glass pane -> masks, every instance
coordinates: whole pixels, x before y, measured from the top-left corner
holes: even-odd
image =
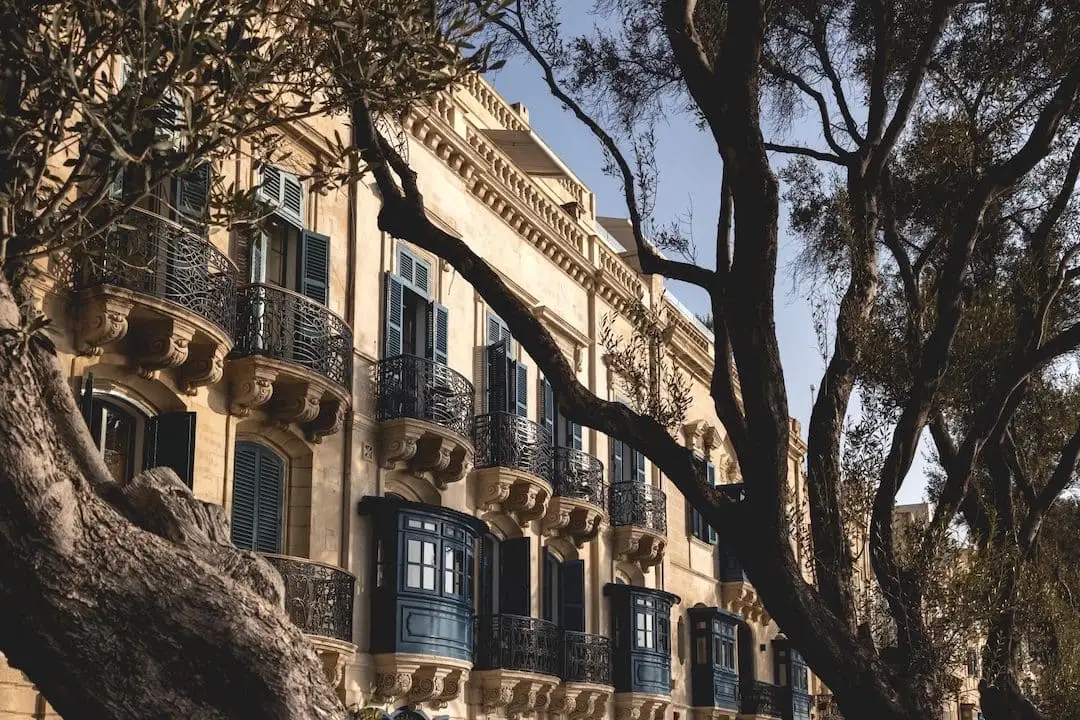
[[[433,567],[424,566],[422,569],[422,581],[421,588],[428,590],[435,590],[435,568]]]
[[[417,540],[409,539],[407,546],[407,560],[411,563],[419,563],[421,556],[421,543]]]
[[[103,405],[103,440],[102,444],[105,463],[114,479],[119,482],[124,482],[130,478],[133,469],[132,465],[134,454],[134,420],[130,415],[108,405]]]
[[[435,547],[434,543],[424,542],[423,545],[423,564],[433,566],[436,564],[435,557]]]
[[[407,568],[406,583],[407,587],[414,588],[420,588],[420,568],[416,565],[409,565]]]

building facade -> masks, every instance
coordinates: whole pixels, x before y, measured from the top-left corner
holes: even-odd
[[[317,119],[288,128],[289,162],[258,167],[243,156],[211,171],[256,191],[269,215],[258,232],[227,232],[204,224],[209,168],[178,179],[81,254],[49,264],[37,282],[43,310],[55,319],[53,339],[107,466],[121,483],[147,466],[171,466],[199,498],[226,507],[235,544],[264,553],[284,577],[289,615],[311,638],[344,703],[354,708],[412,709],[453,718],[518,717],[631,720],[817,717],[817,682],[771,619],[719,533],[708,528],[669,481],[635,449],[565,419],[551,386],[481,297],[447,263],[377,229],[378,197],[365,182],[323,194],[311,192],[300,178],[329,145],[337,120]],[[594,196],[530,129],[526,108],[506,102],[477,76],[404,121],[409,150],[433,222],[470,242],[553,334],[583,383],[603,399],[622,400],[624,391],[605,364],[599,329],[606,318],[628,332],[623,310],[637,298],[675,318],[668,352],[693,385],[693,402],[678,436],[700,456],[717,484],[741,493],[741,477],[709,395],[712,335],[664,290],[662,279],[640,274],[626,221],[596,216]],[[19,672],[0,664],[0,719],[56,717]],[[798,508],[805,497],[800,427],[792,420],[789,481]]]

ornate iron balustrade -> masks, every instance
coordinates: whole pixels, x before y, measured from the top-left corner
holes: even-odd
[[[785,718],[784,708],[785,704],[790,703],[790,696],[785,687],[754,681],[755,682],[744,683],[740,689],[741,703],[741,712],[745,714],[753,714],[776,718]]]
[[[813,696],[815,712],[815,717],[821,720],[844,720],[833,696],[825,694]]]
[[[479,616],[474,619],[474,662],[476,670],[502,669],[558,676],[561,668],[560,645],[560,632],[558,626],[553,623],[536,618],[504,614]]]
[[[238,291],[237,310],[237,335],[233,355],[238,357],[256,355],[271,357],[302,366],[346,388],[351,388],[353,339],[351,330],[346,322],[328,308],[304,296],[284,288],[268,284],[253,283],[244,286]]]
[[[564,631],[563,640],[563,670],[560,678],[567,681],[592,683],[612,686],[611,642],[609,638],[576,631]]]
[[[525,418],[508,412],[497,412],[475,417],[473,429],[473,440],[475,448],[474,464],[476,468],[499,467],[515,469],[541,477],[550,483],[552,479],[552,440],[549,432],[540,425]]]
[[[385,359],[376,364],[374,371],[375,404],[377,420],[381,422],[401,418],[412,418],[431,422],[449,429],[466,438],[471,437],[474,387],[464,376],[439,363],[413,355],[401,355]]]
[[[235,323],[237,269],[230,259],[206,239],[179,224],[140,208],[132,208],[121,218],[79,250],[75,268],[74,285],[78,290],[108,284],[171,302],[211,322],[233,336]]]
[[[666,497],[662,490],[651,485],[632,481],[615,482],[611,488],[611,521],[613,526],[623,526],[630,525],[647,528],[662,533],[666,533]]]
[[[607,511],[608,506],[608,488],[604,478],[604,467],[600,460],[585,452],[573,448],[558,447],[554,448],[554,495],[584,500]]]
[[[353,643],[353,609],[355,577],[342,569],[305,559],[287,556],[266,554],[264,558],[282,575],[285,589],[285,606],[292,622],[306,634],[322,636]]]

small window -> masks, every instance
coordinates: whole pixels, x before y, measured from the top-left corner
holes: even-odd
[[[131,479],[140,468],[142,437],[145,417],[125,404],[95,396],[92,401],[91,433],[110,473],[117,482],[125,482]]]
[[[655,649],[655,641],[654,616],[652,612],[639,609],[636,613],[635,621],[636,635],[636,645],[640,648]]]
[[[434,591],[436,587],[436,543],[409,538],[407,542],[406,567],[406,587]]]

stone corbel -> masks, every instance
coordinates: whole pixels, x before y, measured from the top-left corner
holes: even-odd
[[[133,307],[133,302],[123,298],[98,293],[92,295],[82,294],[76,329],[76,346],[79,353],[85,355],[101,355],[103,347],[124,338],[128,331],[128,316]]]
[[[550,494],[545,488],[531,482],[520,480],[513,485],[503,507],[514,515],[519,524],[523,525],[528,522],[538,519],[544,515],[546,511]]]
[[[579,548],[599,534],[604,515],[601,509],[588,503],[561,496],[555,496],[549,501],[546,513],[542,521],[543,532],[548,537],[567,537]]]
[[[382,466],[388,470],[402,465],[410,473],[418,477],[427,477],[438,490],[445,490],[450,483],[462,480],[472,468],[472,446],[452,432],[433,428],[427,423],[406,418],[396,420],[383,423],[380,434],[380,454]]]
[[[610,694],[610,690],[591,685],[575,683],[561,683],[552,694],[548,709],[549,716],[558,720],[599,720],[604,716],[606,709],[606,701]]]
[[[413,679],[412,672],[377,672],[371,698],[375,703],[391,703],[398,699],[406,696],[411,690]]]
[[[275,421],[286,427],[291,423],[304,424],[313,420],[319,415],[320,403],[324,389],[312,383],[301,382],[277,388],[272,401],[266,409]]]
[[[277,372],[249,360],[243,360],[230,362],[230,413],[242,417],[248,416],[253,408],[261,407],[269,401],[273,393],[273,385]]]
[[[671,699],[665,697],[635,693],[616,693],[615,698],[615,720],[664,720]]]
[[[319,413],[316,418],[305,426],[306,435],[309,441],[317,444],[321,442],[323,437],[340,432],[348,408],[346,404],[339,400],[330,400],[321,403]]]
[[[195,332],[194,326],[186,322],[171,318],[159,318],[139,325],[137,350],[134,356],[137,374],[149,378],[158,370],[178,367],[184,364],[188,357],[190,344]]]
[[[478,488],[477,493],[477,500],[481,511],[497,510],[509,497],[513,483],[511,479],[500,473],[498,468],[484,468],[477,473]]]
[[[445,708],[449,701],[458,695],[460,691],[462,670],[449,667],[432,666],[423,666],[413,673],[411,686],[407,694],[408,704],[412,707],[416,707],[426,703],[434,709],[440,709]]]
[[[224,361],[229,347],[215,343],[196,345],[190,349],[187,361],[182,365],[179,384],[182,391],[189,395],[194,395],[200,387],[209,386],[220,381],[224,373]]]
[[[686,446],[693,451],[697,451],[702,442],[705,431],[708,426],[704,420],[694,420],[683,425],[682,429],[685,440]]]

